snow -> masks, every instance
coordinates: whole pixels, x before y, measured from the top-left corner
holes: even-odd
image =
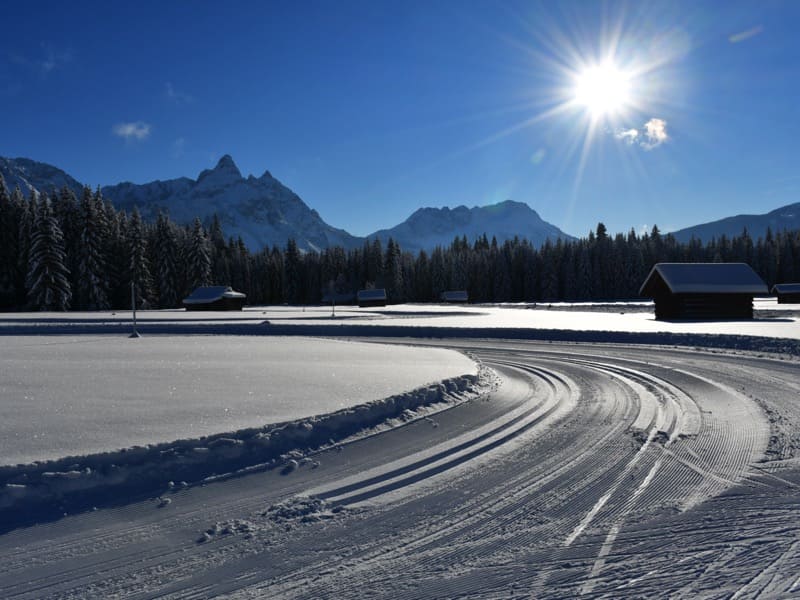
[[[654,319],[652,302],[641,301],[597,303],[557,303],[485,305],[408,304],[371,308],[337,305],[334,318],[330,306],[250,306],[237,313],[211,312],[201,315],[181,309],[150,311],[137,311],[140,325],[162,325],[161,332],[174,323],[176,332],[181,331],[180,326],[198,323],[235,327],[237,333],[263,333],[258,327],[286,325],[316,326],[321,334],[332,335],[342,326],[351,325],[389,327],[414,337],[416,329],[429,328],[476,330],[483,336],[494,330],[550,330],[596,332],[619,332],[649,334],[656,333],[753,336],[800,340],[800,305],[780,304],[773,297],[754,299],[755,319],[730,321],[663,321]],[[109,332],[130,326],[132,316],[129,310],[112,312],[48,313],[17,313],[0,317],[0,334],[15,332],[23,333],[76,326],[95,327]]]
[[[3,359],[0,368],[0,464],[24,463],[70,455],[82,455],[133,446],[202,436],[327,413],[407,391],[433,382],[475,372],[475,364],[462,354],[442,349],[405,347],[315,339],[214,336],[146,336],[137,340],[114,336],[49,336],[3,337]]]
[[[0,469],[0,517],[36,502],[49,502],[49,521],[0,535],[0,596],[20,598],[224,597],[229,598],[476,597],[795,597],[800,589],[800,495],[800,382],[800,362],[782,357],[652,345],[680,333],[697,342],[730,344],[750,335],[797,342],[799,307],[758,298],[753,322],[658,322],[649,303],[512,306],[397,306],[375,309],[312,307],[260,307],[239,314],[142,311],[143,339],[127,340],[131,313],[23,314],[0,317],[4,354],[0,369],[0,397],[17,399],[0,417],[22,428],[37,420],[59,427],[66,412],[82,412],[87,424],[75,430],[104,429],[106,419],[123,416],[122,428],[131,431],[144,419],[147,432],[164,420],[170,435],[199,435],[200,421],[234,419],[214,435],[116,453],[98,467],[92,456]],[[443,364],[456,357],[474,374],[475,364],[459,353],[424,354],[434,349],[279,336],[283,324],[324,335],[398,334],[409,342],[457,349],[483,363],[478,373],[386,399],[388,383],[406,391],[425,367],[437,382]],[[362,393],[367,386],[378,401],[264,428],[263,400],[272,392],[276,410],[303,412]],[[127,484],[99,509],[69,503],[92,486],[120,482]],[[566,330],[606,343],[618,333],[639,334],[640,345],[563,343],[552,339]],[[241,457],[258,459],[258,448],[284,443],[282,460],[226,470]],[[369,433],[320,446],[328,431],[359,427],[369,421],[385,423]],[[488,394],[468,396],[488,364],[498,375]],[[178,478],[188,467],[213,469],[201,479]],[[450,403],[434,414],[417,407],[442,400]],[[57,409],[23,416],[38,406]],[[106,393],[120,411],[107,411]],[[26,405],[12,390],[32,396]]]

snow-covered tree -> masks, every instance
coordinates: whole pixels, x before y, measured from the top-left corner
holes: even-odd
[[[30,304],[33,308],[44,311],[64,311],[69,307],[71,292],[68,277],[69,273],[65,264],[65,256],[62,233],[53,214],[50,201],[46,195],[42,195],[39,200],[32,229],[28,275],[28,296]]]

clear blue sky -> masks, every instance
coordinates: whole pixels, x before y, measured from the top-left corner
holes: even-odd
[[[764,212],[800,199],[800,37],[800,2],[675,2],[656,3],[427,1],[209,2],[4,2],[0,39],[0,156],[30,158],[54,164],[89,185],[195,176],[228,152],[245,175],[270,171],[331,223],[360,236],[399,223],[421,206],[484,205],[509,198],[527,203],[547,220],[575,235],[584,235],[602,220],[613,233],[657,225],[665,231],[743,212]],[[575,98],[582,75],[606,58],[624,78],[625,93],[612,94],[608,113]],[[592,94],[603,94],[619,84],[602,76]]]

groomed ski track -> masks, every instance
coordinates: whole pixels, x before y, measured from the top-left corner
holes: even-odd
[[[502,384],[489,396],[320,454],[291,472],[267,471],[182,490],[117,508],[99,510],[0,535],[0,597],[9,599],[62,598],[501,598],[637,597],[770,598],[800,596],[800,466],[793,447],[800,424],[800,363],[760,357],[640,346],[465,340],[422,341],[466,351],[498,372]]]

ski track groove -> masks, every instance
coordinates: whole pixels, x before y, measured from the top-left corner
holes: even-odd
[[[768,374],[765,362],[746,362],[747,371],[736,371],[737,358],[704,356],[698,361],[689,352],[661,355],[609,349],[551,348],[544,344],[464,344],[465,348],[509,377],[526,383],[528,397],[525,413],[503,420],[511,405],[492,429],[395,469],[337,487],[334,478],[322,486],[325,498],[364,509],[338,522],[297,526],[291,532],[269,531],[247,543],[234,535],[197,546],[159,541],[158,527],[198,533],[214,521],[244,517],[265,506],[257,489],[247,494],[246,482],[230,484],[222,507],[198,501],[171,516],[172,506],[142,519],[142,503],[114,511],[126,525],[38,543],[24,531],[14,545],[0,546],[5,574],[0,574],[0,598],[255,598],[458,597],[506,598],[518,593],[544,598],[584,595],[594,597],[642,596],[773,597],[797,591],[800,579],[793,576],[800,562],[800,524],[784,523],[800,507],[797,498],[776,499],[771,490],[789,485],[756,473],[750,466],[763,455],[769,431],[760,408],[740,390],[757,375],[777,398],[797,369],[790,364]],[[309,483],[284,479],[279,499],[302,493]],[[769,508],[739,507],[738,499],[763,496]],[[331,541],[316,549],[309,542],[326,531]],[[359,471],[357,461],[340,472],[352,479]],[[335,540],[344,535],[349,547],[337,553]],[[633,437],[636,430],[648,432],[644,444]],[[281,552],[282,543],[300,553]],[[103,569],[105,581],[97,581],[97,569]],[[438,504],[448,509],[431,512]]]

